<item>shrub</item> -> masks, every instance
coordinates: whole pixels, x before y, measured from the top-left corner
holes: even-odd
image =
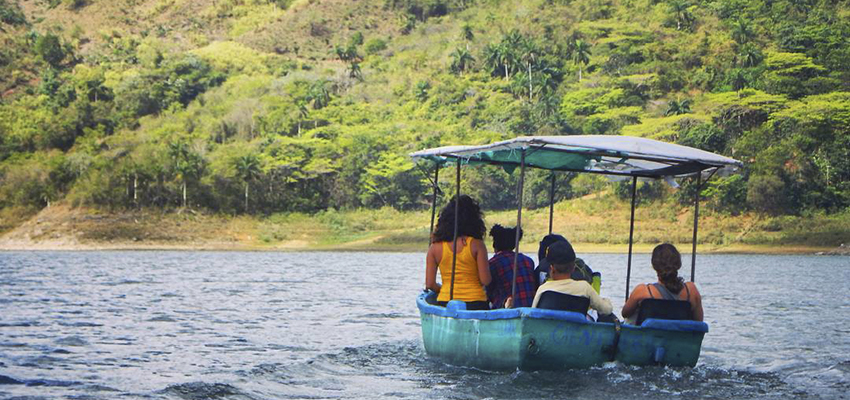
[[[386,49],[387,45],[385,41],[379,38],[373,38],[365,42],[364,51],[369,55],[373,55],[378,53]]]

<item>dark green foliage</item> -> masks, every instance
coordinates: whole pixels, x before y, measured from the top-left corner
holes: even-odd
[[[0,0],[0,23],[12,25],[22,25],[27,23],[26,19],[23,13],[15,1],[10,2],[7,0]],[[4,30],[2,26],[0,26],[0,33]]]
[[[184,106],[206,90],[221,83],[224,79],[224,75],[212,69],[207,63],[194,56],[186,56],[165,60],[160,67],[144,75],[126,81],[116,91],[116,106],[123,122],[129,126],[133,125],[132,121],[142,116],[158,113],[177,105]]]
[[[365,42],[364,49],[365,53],[369,55],[373,55],[379,53],[387,48],[387,43],[383,39],[377,38],[372,38]]]
[[[51,66],[55,67],[59,67],[64,59],[66,58],[67,50],[61,42],[59,37],[51,33],[47,33],[38,37],[35,42],[35,51],[41,58]]]
[[[265,22],[259,15],[291,6],[290,0],[256,2],[220,1],[211,20],[189,19],[177,26],[167,26],[139,35],[132,29],[100,29],[96,38],[70,33],[68,44],[58,35],[71,30],[58,25],[45,35],[29,29],[13,2],[0,0],[0,15],[9,34],[0,38],[0,207],[41,207],[54,200],[108,207],[200,207],[228,213],[266,213],[389,206],[401,209],[427,208],[428,180],[406,155],[424,147],[492,142],[522,135],[629,134],[660,139],[723,154],[744,161],[741,176],[715,177],[702,188],[701,197],[709,211],[733,214],[750,210],[772,214],[838,211],[850,206],[850,98],[850,25],[845,4],[833,1],[748,0],[568,1],[490,2],[430,0],[385,0],[384,22],[347,8],[338,27],[324,16],[311,16],[312,7],[295,9],[311,33],[303,38],[287,26],[289,15]],[[463,171],[463,190],[479,199],[486,209],[514,209],[518,174],[495,168],[468,168]],[[686,206],[693,203],[696,181],[690,176],[675,192],[659,181],[639,183],[640,202],[675,200]],[[548,206],[549,173],[530,170],[526,176],[525,207]],[[611,188],[605,181],[572,187],[572,173],[560,175],[556,201]],[[235,40],[205,33],[205,22],[237,25],[255,19],[259,25]],[[631,182],[613,185],[615,194],[627,200]],[[450,171],[442,171],[441,188],[450,193]],[[321,215],[335,225],[339,215],[329,210]],[[292,40],[299,43],[271,49],[263,46]],[[170,13],[193,2],[178,2],[166,7]],[[86,2],[49,0],[48,6]],[[339,9],[362,3],[342,1]],[[51,12],[73,14],[62,7]]]
[[[725,178],[719,177],[707,183],[706,188],[702,191],[701,196],[708,199],[708,207],[715,211],[726,212],[736,215],[746,210],[748,190],[747,183],[743,175],[733,175]]]
[[[785,183],[778,177],[774,175],[756,175],[750,177],[747,195],[747,203],[755,210],[773,215],[781,213],[787,208],[787,196]]]

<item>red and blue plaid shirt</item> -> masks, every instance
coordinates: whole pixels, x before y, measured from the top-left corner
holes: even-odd
[[[503,308],[507,298],[511,296],[512,287],[514,251],[499,251],[489,261],[489,267],[492,278],[491,283],[486,287],[488,299],[492,304],[493,309]],[[534,263],[532,259],[520,253],[518,257],[517,264],[516,296],[513,301],[514,307],[531,307],[535,296],[538,285],[534,275]]]

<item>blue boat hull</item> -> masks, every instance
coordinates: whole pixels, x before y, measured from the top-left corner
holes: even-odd
[[[704,322],[648,320],[641,326],[623,325],[619,332],[614,324],[590,322],[580,313],[529,308],[485,311],[466,311],[464,302],[451,302],[445,308],[434,305],[435,293],[423,293],[416,301],[420,311],[423,341],[427,354],[452,364],[495,370],[533,370],[583,368],[615,360],[632,365],[649,365],[694,366],[698,360],[703,337],[709,328]]]

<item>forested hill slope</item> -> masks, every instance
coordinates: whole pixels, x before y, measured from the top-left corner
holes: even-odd
[[[528,1],[440,0],[0,0],[0,207],[6,217],[31,213],[56,201],[109,208],[188,207],[231,213],[264,213],[389,206],[409,210],[426,204],[427,181],[405,154],[428,146],[481,143],[527,134],[626,134],[677,142],[736,157],[747,164],[742,175],[716,179],[702,192],[713,211],[735,213],[750,210],[775,214],[843,211],[850,202],[850,5],[838,0],[537,0]],[[514,177],[497,170],[469,170],[463,177],[487,208],[510,207]],[[558,198],[582,196],[599,183],[592,179],[566,177]],[[641,187],[643,199],[688,196],[688,182],[678,193],[650,183]],[[531,174],[530,194],[541,192],[546,186],[543,174]]]

